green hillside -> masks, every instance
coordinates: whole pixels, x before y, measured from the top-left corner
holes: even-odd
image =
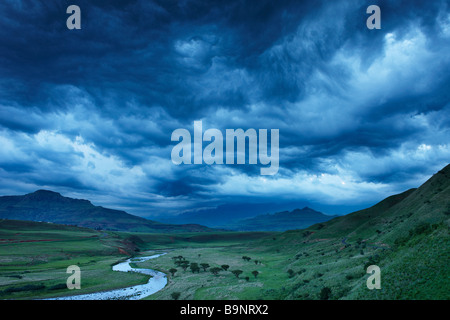
[[[449,220],[450,216],[450,165],[437,173],[419,188],[410,190],[398,195],[391,196],[370,208],[315,225],[308,229],[285,232],[273,240],[266,240],[259,245],[267,246],[268,250],[291,256],[293,261],[287,264],[285,268],[297,270],[305,269],[314,273],[311,279],[305,279],[306,274],[292,278],[293,284],[287,298],[304,298],[321,287],[329,287],[333,293],[332,298],[357,299],[450,299],[450,270],[448,263],[450,256]],[[379,265],[382,273],[382,290],[368,290],[365,285],[366,267],[371,264]]]

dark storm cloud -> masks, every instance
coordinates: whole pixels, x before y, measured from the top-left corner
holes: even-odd
[[[29,191],[44,186],[56,188],[136,211],[140,204],[158,212],[179,212],[188,207],[208,207],[235,198],[260,199],[264,198],[309,199],[317,202],[342,203],[355,196],[367,202],[416,185],[449,161],[449,84],[449,9],[446,1],[137,1],[131,1],[3,1],[0,5],[0,138],[3,148],[0,154],[2,193]],[[280,171],[276,177],[267,177],[271,187],[265,186],[257,166],[174,166],[170,160],[171,146],[170,133],[177,128],[193,129],[193,121],[203,119],[204,129],[251,128],[280,129]],[[378,4],[382,10],[382,30],[368,30],[365,25],[367,5]],[[82,30],[66,29],[66,7],[78,4],[82,12]]]

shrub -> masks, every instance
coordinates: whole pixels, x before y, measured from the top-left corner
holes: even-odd
[[[171,296],[173,300],[178,300],[181,294],[180,292],[174,292],[170,294],[172,295]]]
[[[316,273],[315,276],[317,278],[319,278],[323,276],[323,274],[321,273]]]
[[[210,269],[210,272],[214,274],[214,275],[218,275],[218,273],[223,269],[218,267],[214,267]]]
[[[329,287],[325,287],[321,289],[320,294],[319,296],[320,300],[329,300],[329,299],[331,296],[331,289]]]
[[[42,284],[37,285],[31,284],[29,284],[24,286],[18,287],[11,287],[4,290],[5,293],[9,293],[27,291],[33,291],[45,289],[46,286]]]
[[[367,268],[371,265],[378,265],[380,261],[380,257],[377,255],[373,255],[375,256],[370,256],[367,262],[365,263],[364,268],[364,272],[366,272]]]
[[[312,232],[307,230],[308,231],[304,231],[303,233],[303,237],[306,237],[312,234]]]
[[[427,234],[431,233],[435,227],[435,225],[432,225],[428,223],[423,223],[421,224],[420,224],[413,229],[409,231],[409,236],[412,237],[416,235]]]
[[[50,290],[56,290],[67,289],[67,284],[57,284],[55,285],[54,285],[48,288]]]

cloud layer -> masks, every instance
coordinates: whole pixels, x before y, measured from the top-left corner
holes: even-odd
[[[20,194],[42,188],[54,189],[68,195],[91,199],[94,203],[122,209],[144,216],[174,214],[187,210],[237,202],[299,201],[339,208],[349,204],[365,207],[393,193],[417,186],[450,161],[450,55],[450,15],[447,1],[378,1],[382,14],[382,30],[367,30],[365,9],[374,1],[207,1],[48,1],[23,1],[2,1],[0,26],[0,194]],[[257,165],[174,166],[169,157],[174,144],[170,139],[173,129],[184,128],[193,131],[193,120],[202,120],[204,129],[280,129],[280,170],[276,176],[261,177]],[[71,4],[79,5],[82,12],[82,30],[67,30],[65,9]]]

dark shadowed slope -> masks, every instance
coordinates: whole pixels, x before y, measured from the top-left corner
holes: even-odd
[[[122,211],[95,206],[89,200],[76,199],[65,197],[58,193],[46,190],[39,190],[32,193],[20,196],[6,196],[0,197],[0,218],[5,219],[9,219],[33,221],[42,221],[63,224],[75,225],[89,228],[128,231],[147,232],[198,232],[211,231],[211,229],[203,226],[192,224],[187,225],[165,224],[153,221],[132,215]]]

